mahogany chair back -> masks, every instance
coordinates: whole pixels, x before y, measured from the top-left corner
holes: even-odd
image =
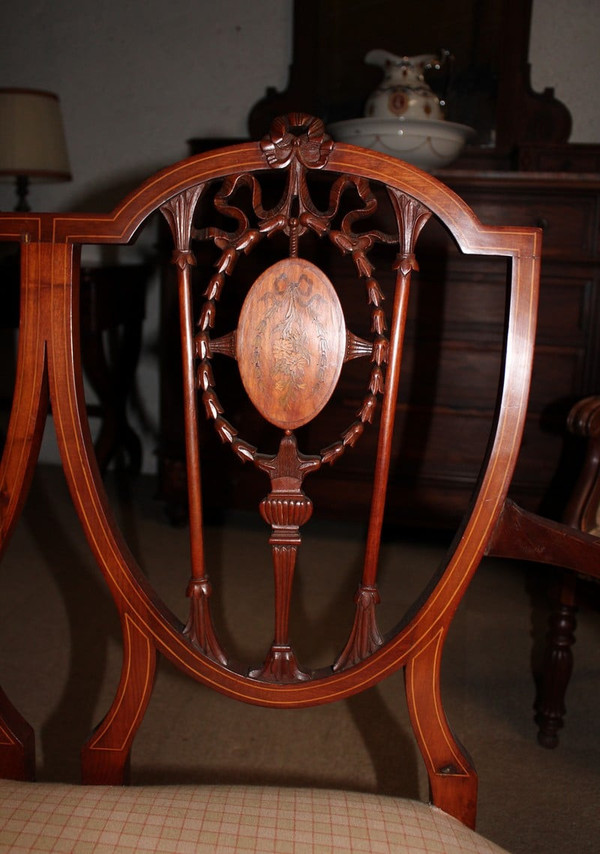
[[[507,498],[525,420],[534,347],[540,261],[540,231],[533,229],[482,225],[469,207],[434,177],[384,154],[332,142],[319,119],[296,113],[276,120],[265,139],[198,155],[155,174],[108,215],[58,214],[0,215],[0,239],[21,242],[21,326],[16,394],[0,471],[2,495],[2,546],[6,544],[22,508],[38,454],[45,417],[51,403],[62,461],[77,513],[120,615],[123,637],[123,674],[112,706],[82,750],[83,779],[85,783],[119,784],[124,781],[130,749],[150,698],[158,653],[192,678],[234,699],[271,708],[305,707],[347,698],[374,685],[392,673],[404,669],[407,701],[414,732],[429,776],[432,803],[471,828],[475,823],[477,776],[469,757],[451,732],[439,694],[442,650],[455,611],[484,553],[531,557],[531,538],[544,544],[537,558],[568,565],[590,559],[590,541],[517,509]],[[506,257],[509,267],[508,306],[496,412],[477,487],[445,561],[416,602],[390,626],[379,626],[378,562],[392,451],[409,295],[419,236],[433,218],[443,224],[463,253]],[[83,393],[78,322],[80,249],[87,244],[122,244],[132,241],[148,216],[160,210],[171,232],[180,308],[191,549],[188,623],[182,624],[153,589],[128,548],[109,506],[93,452]],[[290,630],[294,572],[304,526],[311,516],[310,482],[352,450],[366,431],[377,431],[364,559],[353,604],[353,625],[343,649],[331,663],[312,671],[299,660]],[[204,551],[202,453],[206,418],[240,463],[262,472],[265,487],[259,511],[269,527],[275,586],[272,642],[261,662],[235,662],[216,630],[210,612],[214,594]],[[304,429],[335,403],[335,388],[348,362],[364,359],[364,396],[354,418],[320,447],[303,447]],[[279,432],[277,447],[262,448],[242,432],[224,406],[217,361],[236,360],[243,387],[259,416]],[[363,296],[366,322],[360,331],[348,328],[337,284],[304,250],[313,244],[348,258]],[[2,703],[1,765],[3,776],[25,779],[32,773],[32,732],[6,696]],[[276,257],[239,297],[235,276],[258,247],[270,240]],[[394,286],[385,293],[370,255],[380,249],[389,254]],[[214,251],[214,273],[201,283],[194,276],[197,252],[205,245]],[[237,319],[224,310],[229,328],[219,332],[220,309],[232,291],[242,306]]]

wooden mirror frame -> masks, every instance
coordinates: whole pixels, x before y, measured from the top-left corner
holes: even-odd
[[[493,41],[498,44],[497,89],[495,95],[494,145],[473,145],[468,147],[455,166],[480,169],[510,169],[517,165],[519,148],[526,145],[567,143],[571,129],[571,116],[566,106],[556,99],[552,88],[536,94],[531,88],[528,58],[532,0],[495,0],[497,6],[494,18],[500,28]],[[303,0],[294,3],[293,34],[293,54],[288,87],[283,93],[269,88],[264,99],[258,102],[249,114],[248,125],[251,138],[260,138],[276,115],[292,110],[299,110],[320,116],[327,122],[357,116],[343,114],[344,105],[326,102],[332,87],[341,93],[344,83],[333,79],[347,61],[356,65],[358,49],[362,63],[362,46],[341,37],[342,24],[346,23],[352,3],[362,5],[359,0]],[[372,21],[375,14],[385,23],[376,37],[379,43],[368,46],[400,52],[403,48],[402,32],[389,25],[389,14],[401,14],[389,0],[368,5]],[[473,31],[468,35],[475,45],[477,38],[476,28],[481,4],[474,0],[471,9],[463,2],[463,12],[471,22]],[[374,70],[365,65],[364,74],[368,92]],[[452,50],[452,45],[422,45],[427,53],[442,47]],[[347,100],[345,92],[334,100]]]

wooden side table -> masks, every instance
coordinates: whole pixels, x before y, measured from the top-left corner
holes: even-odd
[[[121,451],[127,453],[129,469],[136,474],[140,471],[142,462],[142,447],[140,439],[129,423],[127,415],[127,404],[133,387],[140,354],[147,282],[152,272],[152,264],[88,267],[81,269],[81,335],[82,360],[86,376],[99,401],[95,411],[101,416],[101,428],[95,443],[96,455],[102,473]]]
[[[127,405],[133,386],[140,352],[147,283],[153,270],[152,264],[130,264],[132,265],[90,266],[81,268],[81,298],[80,307],[82,360],[87,378],[99,401],[88,406],[89,414],[101,417],[101,426],[95,445],[98,463],[102,474],[121,452],[127,454],[129,470],[139,473],[142,461],[142,447],[140,439],[128,421]],[[0,329],[17,329],[19,324],[19,287],[18,256],[14,254],[4,257],[1,267],[2,287],[0,291]],[[12,378],[3,376],[3,407],[8,406]]]

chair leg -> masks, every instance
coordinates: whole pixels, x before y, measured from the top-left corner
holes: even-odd
[[[123,661],[120,685],[109,712],[84,746],[81,753],[82,773],[82,783],[89,784],[121,785],[128,782],[129,757],[132,743],[149,701],[152,690],[156,665],[156,650],[151,642],[125,614],[123,618]]]
[[[19,344],[19,364],[13,397],[13,403],[8,430],[0,461],[0,556],[4,554],[19,519],[29,491],[38,457],[48,408],[48,387],[43,340],[35,327],[35,321],[28,323],[23,320]],[[28,780],[35,778],[35,737],[33,729],[17,710],[0,687],[0,776],[7,779]],[[28,359],[29,371],[23,367]]]
[[[21,716],[0,687],[0,775],[3,779],[26,780],[33,780],[35,776],[35,742],[34,731],[27,721]]]
[[[562,578],[555,609],[549,619],[549,628],[547,636],[542,675],[536,707],[536,720],[538,724],[538,741],[543,747],[554,748],[558,743],[558,733],[564,724],[563,718],[566,712],[565,697],[573,666],[572,646],[575,641],[576,619],[576,576],[572,573],[565,573]]]
[[[476,772],[463,749],[453,736],[442,707],[439,678],[442,650],[446,632],[443,628],[406,666],[405,683],[408,706],[414,732],[426,766],[429,779],[431,797],[433,804],[471,827],[475,827],[478,781]]]

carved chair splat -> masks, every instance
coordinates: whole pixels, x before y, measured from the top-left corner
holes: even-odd
[[[22,262],[21,330],[14,404],[0,470],[3,549],[24,503],[38,454],[47,408],[51,402],[63,467],[80,521],[118,609],[123,633],[123,674],[110,710],[82,749],[84,783],[124,783],[130,749],[150,698],[158,653],[190,677],[232,698],[273,708],[305,707],[347,698],[403,668],[410,718],[428,772],[433,803],[471,828],[475,823],[477,776],[468,756],[453,735],[443,710],[440,691],[441,652],[453,615],[484,553],[499,553],[528,558],[534,548],[541,560],[567,566],[598,561],[598,545],[590,538],[521,511],[507,500],[526,414],[535,332],[541,237],[536,229],[484,226],[456,195],[432,177],[388,156],[332,142],[318,119],[298,113],[276,119],[266,139],[199,155],[160,172],[127,197],[110,215],[58,214],[0,215],[0,239],[20,241]],[[418,238],[432,216],[444,223],[463,253],[504,256],[510,265],[509,306],[497,410],[477,489],[446,560],[419,599],[392,629],[378,625],[378,567],[412,273],[417,269]],[[188,620],[183,624],[158,597],[130,552],[113,518],[94,456],[84,404],[78,335],[79,255],[82,244],[129,243],[149,215],[159,210],[171,231],[180,309],[191,550]],[[298,659],[290,632],[294,574],[304,526],[311,517],[310,482],[362,439],[366,430],[378,430],[363,566],[354,603],[348,603],[354,620],[346,645],[331,664],[311,670]],[[253,465],[266,484],[259,512],[268,525],[274,580],[273,640],[261,663],[233,661],[217,633],[211,615],[212,584],[204,550],[201,425],[206,419],[242,464]],[[366,358],[364,397],[354,419],[322,448],[302,448],[301,429],[335,402],[335,389],[346,362]],[[370,335],[347,328],[342,302],[326,272],[302,254],[308,239],[321,241],[350,259],[363,292]],[[261,448],[239,430],[219,398],[218,360],[235,359],[245,392],[262,418],[280,431],[278,449]],[[29,778],[33,763],[32,731],[4,695],[0,696],[0,768],[6,777]],[[235,285],[238,265],[268,239],[281,248],[281,255],[252,282],[232,327],[222,330],[217,320],[224,292]],[[371,256],[379,248],[393,249],[394,292],[385,294]],[[215,250],[214,273],[200,288],[194,275],[197,247],[205,242]],[[377,217],[381,203],[372,186],[384,186],[389,210],[385,227]],[[267,203],[264,182],[283,177],[276,201]],[[321,199],[325,187],[326,205],[313,200],[316,179]],[[498,850],[481,840],[481,851]]]

